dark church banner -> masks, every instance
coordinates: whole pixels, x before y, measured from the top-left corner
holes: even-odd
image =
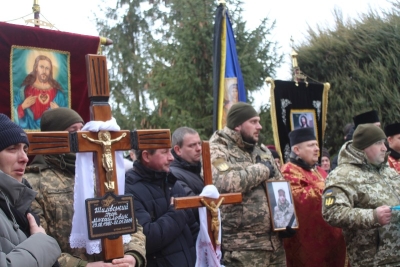
[[[281,160],[288,161],[291,149],[288,136],[289,132],[296,129],[309,127],[313,128],[321,151],[322,149],[326,125],[326,121],[328,102],[328,95],[330,87],[329,83],[312,83],[275,80],[268,78],[266,82],[271,84],[271,115],[274,141],[277,151],[281,156]]]
[[[76,34],[27,26],[4,23],[0,23],[0,89],[1,93],[0,104],[0,113],[6,114],[26,131],[35,131],[40,130],[40,122],[41,116],[45,110],[60,107],[72,108],[80,114],[85,121],[89,121],[89,104],[86,71],[85,54],[97,54],[100,43],[100,37]]]

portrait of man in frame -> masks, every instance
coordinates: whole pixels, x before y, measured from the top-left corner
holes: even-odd
[[[269,206],[271,214],[273,229],[275,231],[280,231],[285,230],[287,226],[289,226],[294,229],[298,229],[298,222],[295,211],[293,199],[289,182],[285,181],[267,181],[267,187]]]
[[[62,107],[70,107],[70,71],[69,66],[70,56],[69,52],[50,50],[38,48],[28,47],[13,46],[11,50],[11,69],[10,73],[11,93],[11,116],[13,121],[26,131],[36,131],[40,130],[40,122],[42,114],[47,110]]]

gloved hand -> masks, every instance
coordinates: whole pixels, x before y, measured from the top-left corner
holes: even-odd
[[[266,166],[269,170],[269,178],[274,177],[275,175],[275,170],[273,166],[270,161],[261,161],[261,158],[258,154],[256,157],[256,163],[260,163]]]
[[[282,231],[279,232],[279,237],[282,238],[288,238],[292,237],[296,234],[296,230],[291,228],[292,227],[288,226],[287,225],[286,230]]]

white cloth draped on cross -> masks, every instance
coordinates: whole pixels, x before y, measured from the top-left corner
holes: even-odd
[[[102,249],[101,246],[101,240],[89,240],[88,238],[87,221],[85,209],[85,199],[94,197],[94,187],[95,183],[94,178],[93,152],[88,152],[86,153],[77,153],[76,158],[74,196],[74,212],[70,240],[71,248],[85,248],[88,254],[100,253]],[[101,121],[90,121],[83,127],[82,131],[86,131],[97,132],[101,130],[112,131],[119,131],[120,128],[113,117],[111,120],[105,122]],[[115,155],[118,189],[119,194],[124,194],[125,190],[125,172],[122,151],[116,151]],[[130,235],[123,235],[123,243],[125,244],[131,241]]]
[[[220,244],[216,246],[215,252],[210,238],[208,234],[207,213],[207,207],[200,207],[199,210],[200,225],[200,229],[196,243],[197,258],[195,267],[216,267],[221,266],[220,261],[222,256]],[[201,196],[217,199],[219,198],[219,193],[217,189],[214,185],[206,185],[203,189],[200,195]],[[219,241],[221,244],[221,222],[219,228]],[[218,210],[218,217],[220,223],[221,221],[220,214],[220,210]]]

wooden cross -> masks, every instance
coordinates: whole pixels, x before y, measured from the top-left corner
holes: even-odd
[[[170,129],[161,129],[159,130],[148,130],[126,131],[128,130],[110,132],[106,131],[94,132],[77,132],[73,133],[63,132],[29,132],[27,133],[30,144],[28,152],[29,155],[48,154],[56,154],[84,152],[93,152],[96,182],[96,197],[103,197],[107,192],[112,192],[118,196],[118,186],[116,176],[115,151],[120,150],[141,149],[139,150],[152,149],[171,148]],[[109,92],[108,74],[106,64],[106,57],[98,55],[86,55],[86,62],[88,83],[88,87],[90,102],[90,116],[91,120],[100,121],[109,121],[112,117],[111,108],[108,102],[110,90]],[[102,251],[105,261],[123,257],[124,255],[122,236],[115,239],[102,238]],[[92,177],[87,177],[87,179],[92,179]]]
[[[202,198],[209,204],[213,200],[215,204],[220,203],[223,205],[228,204],[242,203],[242,193],[228,193],[226,194],[220,194],[219,198],[216,199],[200,196],[179,197],[174,199],[174,205],[176,209],[196,208],[203,207]],[[205,185],[212,185],[212,176],[210,154],[210,146],[208,141],[202,141],[202,157],[203,171],[204,181]],[[207,215],[208,233],[215,252],[216,248],[216,244],[214,236],[211,228],[211,224],[212,216],[211,212],[207,208]]]

